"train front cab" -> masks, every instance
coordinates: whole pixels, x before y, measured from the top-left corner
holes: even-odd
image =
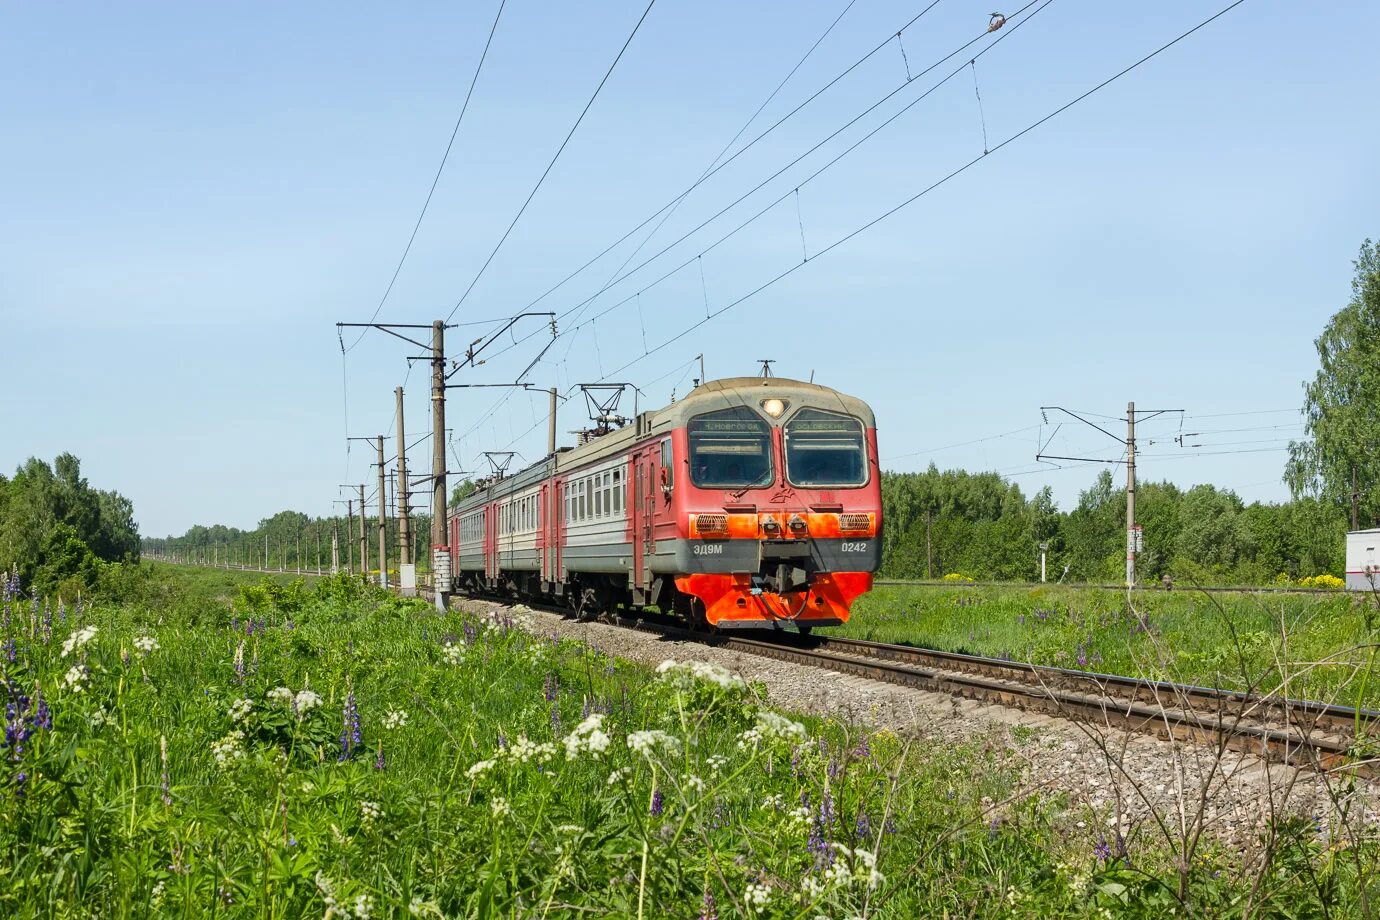
[[[880,481],[874,416],[864,402],[821,386],[778,378],[742,378],[707,383],[675,407],[681,417],[664,446],[660,485],[677,526],[673,550],[676,594],[695,599],[692,616],[718,628],[794,625],[801,630],[844,623],[856,598],[870,589],[880,561]]]

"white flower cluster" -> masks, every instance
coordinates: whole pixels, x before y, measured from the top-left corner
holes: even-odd
[[[564,742],[567,758],[574,759],[584,752],[597,759],[609,746],[611,739],[602,729],[604,715],[596,713],[591,715],[578,724],[566,738]]]
[[[618,768],[611,772],[606,781],[606,785],[611,787],[616,785],[622,781],[630,772],[628,768]]]
[[[656,672],[660,679],[673,685],[687,689],[696,681],[713,685],[725,690],[744,690],[747,686],[743,678],[721,666],[711,663],[698,661],[678,662],[672,658],[659,663]]]
[[[728,758],[724,756],[715,754],[708,757],[706,763],[711,771],[717,772],[723,768],[728,762]]]
[[[861,847],[855,850],[836,842],[832,844],[839,856],[824,873],[824,881],[830,888],[843,888],[854,884],[863,885],[869,890],[875,890],[885,881],[884,877],[876,868],[876,854]]]
[[[85,688],[85,682],[89,676],[89,672],[85,666],[79,664],[71,667],[66,673],[63,679],[63,686],[75,693],[81,693]]]
[[[243,745],[245,734],[240,730],[234,730],[210,746],[211,753],[219,767],[226,768],[245,756]]]
[[[384,810],[378,803],[371,801],[363,800],[360,802],[361,816],[361,821],[363,825],[367,826],[371,825],[384,816]]]
[[[237,723],[244,722],[249,716],[253,709],[253,701],[248,699],[241,699],[235,701],[230,705],[228,713],[232,722]]]
[[[103,706],[96,710],[90,717],[89,720],[92,727],[99,728],[114,721]]]
[[[448,664],[459,665],[464,661],[466,654],[466,646],[458,643],[445,645],[442,650],[442,656]]]
[[[471,779],[476,779],[482,776],[495,766],[497,762],[495,759],[488,759],[477,762],[470,767],[466,772],[467,777]]]
[[[518,763],[525,764],[532,761],[542,764],[548,763],[553,757],[555,753],[555,744],[550,742],[540,743],[531,742],[525,735],[520,735],[503,754],[509,759]]]
[[[637,753],[649,758],[659,749],[669,754],[676,754],[680,748],[680,741],[662,730],[642,730],[630,733],[627,738],[627,747]]]
[[[312,710],[321,706],[323,702],[322,698],[316,693],[307,687],[295,693],[289,687],[281,686],[268,691],[266,695],[267,699],[278,704],[291,707],[295,709],[300,719]]]
[[[511,815],[511,808],[506,799],[499,797],[495,797],[491,802],[491,812],[495,818],[501,819]]]
[[[393,730],[401,728],[407,725],[408,721],[408,712],[401,710],[389,710],[385,715],[382,722],[383,726],[386,730]]]
[[[755,725],[740,734],[736,745],[739,750],[755,749],[762,741],[780,740],[798,742],[805,740],[808,736],[804,726],[770,710],[758,710]]]
[[[150,654],[160,648],[160,644],[156,638],[151,636],[140,636],[134,640],[134,645],[139,651],[145,655]]]
[[[322,920],[335,920],[335,918],[346,918],[346,920],[371,920],[371,903],[368,895],[362,892],[351,901],[342,901],[330,879],[318,870],[314,880],[326,909]]]
[[[808,806],[800,805],[789,811],[786,817],[789,824],[796,828],[801,829],[808,827],[811,822],[812,814],[811,810]]]
[[[765,797],[760,806],[761,810],[780,811],[785,810],[786,806],[785,799],[779,794],[772,794]]]
[[[744,894],[745,906],[755,914],[760,914],[765,911],[773,891],[768,885],[756,882],[749,884]]]
[[[99,630],[94,625],[90,625],[73,632],[65,641],[62,648],[62,657],[67,657],[93,639]]]
[[[686,788],[696,792],[703,792],[706,787],[705,782],[698,776],[691,774],[684,777],[684,784]]]

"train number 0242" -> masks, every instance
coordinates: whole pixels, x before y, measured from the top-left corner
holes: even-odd
[[[844,541],[841,545],[841,551],[847,553],[857,553],[866,552],[869,544],[865,541]]]

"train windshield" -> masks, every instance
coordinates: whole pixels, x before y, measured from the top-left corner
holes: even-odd
[[[696,487],[738,489],[771,485],[773,478],[771,426],[753,411],[745,407],[735,407],[698,416],[689,421],[688,434],[691,480]]]
[[[863,425],[857,418],[806,408],[796,413],[784,426],[785,452],[788,478],[791,484],[798,487],[826,488],[862,486],[867,480],[865,442]]]

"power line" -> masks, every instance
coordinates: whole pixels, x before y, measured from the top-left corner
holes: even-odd
[[[1235,0],[1231,4],[1152,51],[1137,61],[1012,135],[982,154],[973,158],[935,182],[820,250],[809,262],[799,262],[652,349],[644,355],[613,371],[611,376],[615,376],[674,342],[790,275],[804,265],[815,262],[822,256],[868,230],[924,197],[998,151],[1011,144],[1133,71],[1242,4],[1246,0]]]
[[[450,319],[465,301],[493,260],[535,196],[576,131],[652,9],[657,0],[650,0],[644,11],[568,133],[520,208],[492,251],[460,298],[447,316],[446,321]]]
[[[471,100],[478,79],[488,53],[506,1],[500,0],[490,31],[472,78],[459,114],[438,167],[408,241],[383,295],[369,321],[371,323],[376,319],[388,298],[413,245],[445,167]],[[348,351],[358,345],[368,330],[364,328],[356,340],[349,347]]]
[[[1038,429],[1039,425],[1031,425],[1000,434],[983,437],[936,448],[931,448],[899,455],[883,458],[883,462],[889,462],[928,454],[941,452],[957,448],[1013,436],[1022,433]]]

